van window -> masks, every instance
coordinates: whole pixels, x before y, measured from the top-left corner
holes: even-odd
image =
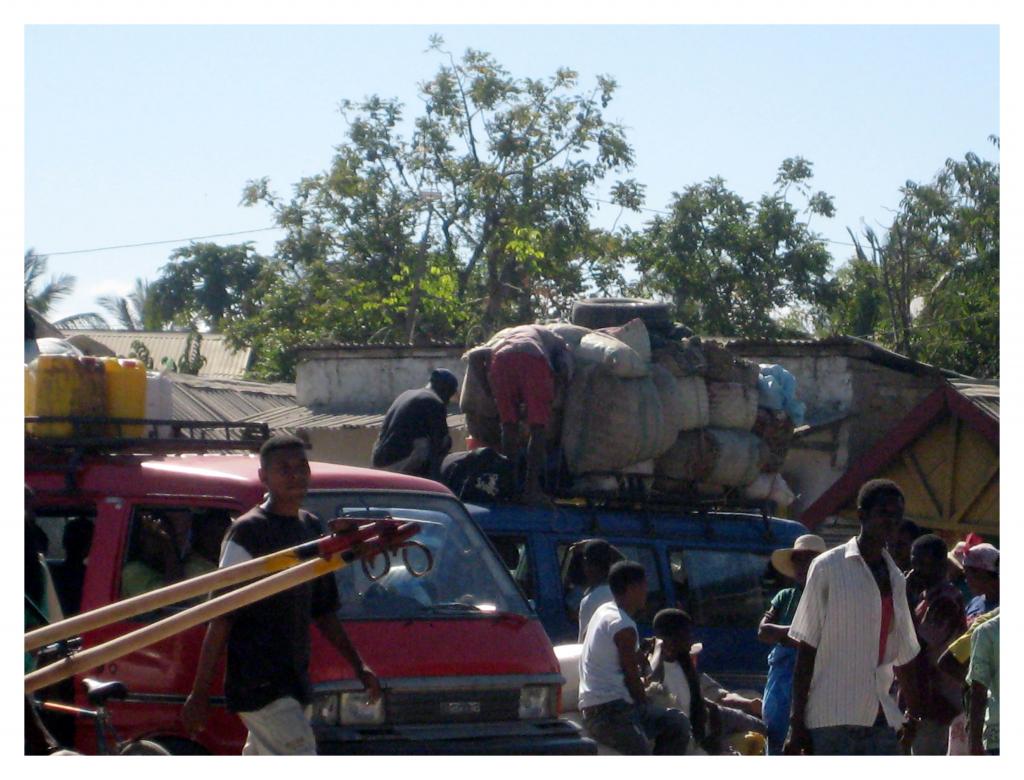
[[[648,594],[645,607],[635,618],[637,622],[650,623],[655,614],[667,604],[667,597],[658,564],[657,551],[651,547],[610,542],[624,555],[625,559],[640,563],[645,569],[648,586]],[[579,556],[580,547],[575,548],[576,554],[570,557],[571,544],[562,544],[557,547],[561,568],[567,615],[572,622],[578,621],[578,611],[585,589],[582,573],[581,560]]]
[[[534,598],[533,587],[533,574],[529,561],[526,537],[521,535],[490,534],[489,537],[506,567],[528,598]]]
[[[756,626],[767,608],[769,600],[764,578],[769,559],[767,555],[745,552],[701,550],[670,550],[670,567],[677,597],[698,626],[715,627]]]
[[[423,528],[413,539],[429,548],[433,558],[433,568],[424,577],[414,577],[406,568],[400,553],[392,554],[390,571],[374,582],[359,563],[343,567],[335,573],[341,604],[339,616],[344,619],[414,619],[419,618],[483,616],[497,612],[531,615],[530,608],[511,578],[504,564],[494,553],[461,504],[449,497],[418,494],[371,492],[355,494],[338,491],[310,491],[304,506],[321,518],[350,517],[379,517],[386,514],[394,518],[419,522]],[[409,563],[416,569],[423,565],[422,555],[411,551]],[[379,563],[369,569],[374,576],[384,568]]]
[[[44,554],[60,601],[62,612],[66,618],[80,611],[81,600],[88,555],[90,550],[95,522],[95,513],[93,509],[54,509],[36,508],[36,526],[45,535],[46,549]]]
[[[121,574],[121,598],[127,598],[211,571],[217,567],[221,542],[231,520],[228,510],[167,505],[135,508],[132,516],[128,548]],[[175,606],[171,609],[180,609],[195,603],[198,599]]]
[[[656,550],[647,546],[616,545],[625,558],[640,563],[645,569],[648,587],[648,593],[645,608],[633,618],[639,623],[652,623],[655,614],[666,606],[667,600],[666,594],[658,564],[658,558]]]
[[[577,623],[579,618],[579,608],[582,601],[586,586],[582,563],[582,545],[580,541],[571,545],[564,544],[557,546],[557,554],[560,565],[560,579],[563,591],[566,614],[570,622]]]

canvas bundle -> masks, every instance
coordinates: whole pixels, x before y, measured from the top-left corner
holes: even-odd
[[[735,382],[717,382],[707,381],[707,389],[709,412],[709,427],[715,428],[751,431],[756,421],[758,409],[757,402],[758,397],[757,389]]]
[[[753,388],[757,388],[760,375],[760,368],[758,364],[736,355],[723,346],[713,341],[702,341],[701,347],[706,363],[705,375],[709,382],[734,382]]]
[[[568,391],[562,428],[563,452],[570,472],[576,474],[604,471],[619,471],[639,462],[657,457],[671,444],[672,431],[666,424],[658,388],[652,378],[622,378],[596,365],[584,365],[578,367]]]

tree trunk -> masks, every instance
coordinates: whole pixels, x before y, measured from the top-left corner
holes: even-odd
[[[410,293],[409,303],[405,315],[404,330],[409,344],[415,343],[415,336],[418,319],[421,296],[421,288],[422,280],[426,272],[427,262],[427,253],[430,227],[434,209],[429,209],[426,224],[421,239],[418,251],[411,270],[412,289]]]

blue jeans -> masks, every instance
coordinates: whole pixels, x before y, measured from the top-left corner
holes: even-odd
[[[762,717],[767,729],[769,755],[781,755],[787,734],[790,718],[793,674],[797,650],[780,644],[774,647],[768,657],[769,669],[763,696]]]
[[[582,713],[583,722],[590,736],[598,742],[626,755],[684,755],[689,742],[691,731],[688,718],[682,711],[649,704],[637,705],[621,699],[609,703],[586,708]],[[654,740],[653,751],[651,745],[649,739]]]
[[[897,755],[901,753],[896,732],[887,722],[883,716],[879,716],[873,726],[834,726],[809,729],[814,755]]]

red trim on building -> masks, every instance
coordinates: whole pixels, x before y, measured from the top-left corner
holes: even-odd
[[[999,421],[982,411],[968,398],[948,384],[938,388],[907,414],[905,418],[862,457],[838,480],[801,514],[800,521],[811,530],[854,499],[862,484],[877,475],[905,449],[926,433],[932,424],[947,413],[957,416],[978,432],[999,451]]]

